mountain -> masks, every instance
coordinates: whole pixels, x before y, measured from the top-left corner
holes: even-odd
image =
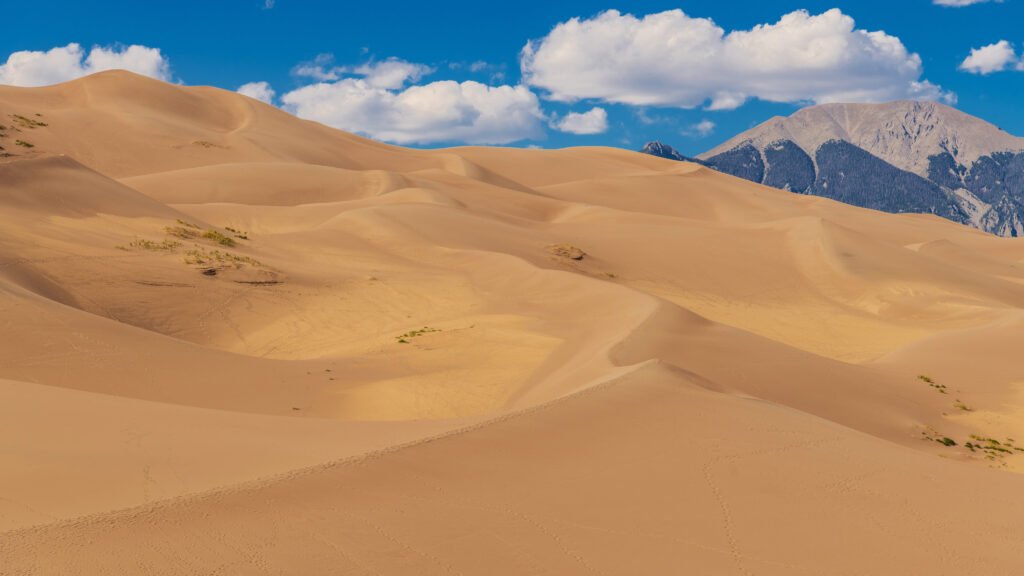
[[[1024,138],[1015,137],[987,122],[944,105],[931,102],[902,101],[880,104],[827,104],[805,108],[788,117],[775,117],[696,157],[702,164],[735,176],[798,193],[827,197],[859,206],[890,212],[930,213],[1002,236],[1024,236]],[[654,142],[643,149],[648,152],[666,145]]]
[[[641,150],[641,152],[655,156],[672,160],[702,163],[700,160],[682,155],[676,149],[669,145],[654,141],[646,144]]]

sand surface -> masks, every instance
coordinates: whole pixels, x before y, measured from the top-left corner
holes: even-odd
[[[0,266],[0,575],[234,574],[779,574],[1018,574],[1024,567],[1024,240],[998,238],[930,216],[885,214],[767,188],[691,165],[615,149],[538,150],[471,148],[425,151],[387,146],[292,117],[253,100],[217,89],[176,86],[112,71],[50,88],[0,90]]]

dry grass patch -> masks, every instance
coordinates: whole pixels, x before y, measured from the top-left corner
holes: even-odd
[[[248,240],[248,236],[246,232],[230,227],[225,227],[225,230],[232,233],[236,239]]]
[[[169,226],[165,228],[165,233],[170,236],[183,239],[195,239],[199,237],[200,232],[196,229],[184,226]]]
[[[201,235],[202,238],[209,240],[226,247],[235,247],[236,243],[232,238],[221,233],[215,230],[206,230]]]
[[[182,245],[180,242],[168,239],[158,242],[145,239],[139,239],[132,241],[129,245],[130,248],[154,251],[172,252]]]
[[[442,330],[426,326],[421,329],[410,331],[395,337],[398,343],[407,344],[412,339],[429,333],[438,332]]]
[[[20,127],[28,129],[35,129],[41,127],[48,127],[47,123],[16,114],[9,114],[14,124]],[[37,116],[41,116],[38,113]]]
[[[207,266],[215,265],[222,266],[231,266],[235,268],[240,268],[247,266],[266,268],[266,266],[257,260],[247,256],[242,256],[218,250],[207,250],[203,248],[197,248],[186,252],[184,260],[188,265]]]
[[[924,375],[919,375],[918,379],[925,383],[930,387],[934,389],[938,392],[942,394],[948,394],[946,385],[936,383],[931,377]]]

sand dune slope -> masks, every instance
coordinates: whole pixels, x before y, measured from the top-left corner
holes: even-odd
[[[700,390],[668,371],[652,365],[622,379],[554,404],[474,430],[362,460],[327,466],[277,481],[66,524],[7,534],[0,546],[11,574],[57,574],[72,564],[79,573],[118,573],[135,570],[153,574],[215,573],[373,574],[624,574],[649,573],[760,574],[1012,574],[1024,568],[1024,546],[1019,539],[1022,509],[1016,477],[934,459],[777,406]],[[987,487],[977,492],[949,491],[949,485]]]
[[[990,236],[932,216],[884,214],[762,187],[692,165],[614,149],[529,150],[472,148],[426,151],[391,147],[310,123],[234,93],[166,84],[114,71],[45,89],[0,88],[0,385],[0,574],[800,574],[1014,574],[1023,571],[1024,372],[1017,357],[1024,342],[1024,243]]]

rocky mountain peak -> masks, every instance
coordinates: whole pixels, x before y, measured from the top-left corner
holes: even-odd
[[[644,145],[640,152],[660,157],[675,160],[685,161],[690,159],[681,154],[673,147],[658,141],[651,141]]]
[[[1024,138],[1018,138],[981,119],[936,102],[898,101],[881,104],[825,104],[805,108],[787,117],[775,117],[701,155],[695,160],[719,171],[781,189],[827,197],[860,206],[891,212],[931,213],[1003,236],[1024,236]],[[652,142],[643,151],[668,158],[683,159],[671,146]]]
[[[923,176],[927,176],[930,156],[947,152],[962,164],[971,164],[979,158],[996,152],[1024,150],[1024,139],[1013,136],[987,122],[940,103],[916,101],[896,101],[882,104],[824,104],[805,108],[788,117],[776,117],[732,139],[699,157],[705,159],[735,148],[747,140],[760,148],[780,140],[791,140],[813,157],[820,146],[832,140],[842,140],[855,145],[897,167]]]

